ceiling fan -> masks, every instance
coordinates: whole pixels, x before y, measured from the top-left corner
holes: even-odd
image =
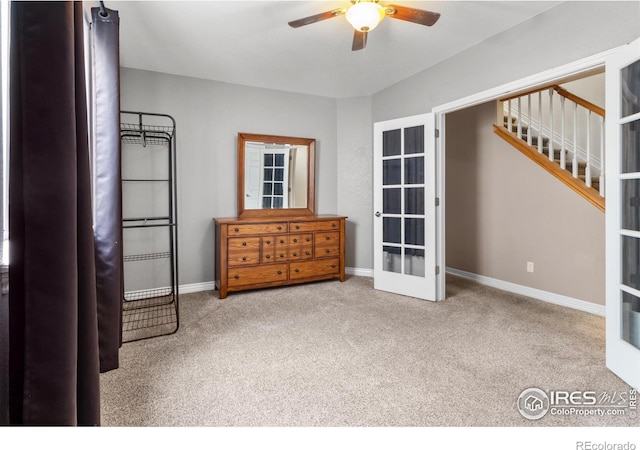
[[[426,26],[431,26],[435,24],[440,17],[439,13],[396,5],[389,5],[383,6],[379,4],[378,0],[351,0],[352,5],[348,7],[340,8],[292,21],[288,22],[291,27],[296,28],[324,20],[344,15],[346,14],[346,19],[355,29],[352,47],[352,51],[361,50],[366,46],[368,32],[374,29],[382,20],[385,16],[415,23]]]

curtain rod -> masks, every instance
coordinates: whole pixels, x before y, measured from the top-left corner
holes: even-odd
[[[106,18],[109,15],[105,7],[104,2],[105,1],[100,0],[99,3],[100,13],[99,13],[101,16]]]

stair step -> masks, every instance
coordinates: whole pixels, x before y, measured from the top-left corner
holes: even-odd
[[[598,177],[592,177],[591,186],[593,188],[597,190],[599,190],[600,182]],[[586,177],[585,175],[581,175],[577,177],[586,183]]]

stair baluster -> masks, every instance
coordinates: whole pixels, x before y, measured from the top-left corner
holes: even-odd
[[[531,94],[527,94],[527,117],[529,118],[529,122],[531,122]],[[527,144],[531,146],[532,144],[532,133],[533,135],[531,123],[529,123],[529,125],[527,135]]]
[[[554,161],[554,157],[553,134],[553,92],[554,92],[553,88],[548,89],[549,95],[549,131],[548,152],[548,156],[550,161]]]
[[[600,116],[599,115],[600,133],[600,157],[601,165],[599,181],[599,190],[601,196],[605,197],[604,167],[605,156],[604,152],[605,142],[604,117]]]
[[[574,178],[578,178],[578,160],[577,158],[578,154],[577,149],[578,131],[577,108],[577,104],[573,102],[573,156],[572,173]]]
[[[562,169],[566,171],[566,150],[565,145],[566,141],[565,120],[565,97],[560,96],[561,108],[561,143],[560,164]]]
[[[586,160],[585,181],[588,187],[592,187],[591,168],[591,111],[587,110],[586,134],[587,140],[587,146],[586,150],[587,154],[586,156]]]
[[[530,158],[543,167],[604,212],[605,175],[604,130],[604,119],[605,111],[600,107],[567,91],[559,86],[548,86],[503,99],[499,102],[498,117],[503,122],[503,126],[494,125],[494,131]],[[598,116],[600,137],[599,142],[590,134],[596,131],[592,113]],[[578,106],[584,108],[586,115],[578,114]],[[543,96],[544,90],[548,92],[548,106]],[[571,104],[572,110],[567,112],[567,99]],[[522,111],[526,100],[526,114]],[[572,127],[566,123],[573,119]],[[543,115],[548,113],[548,123]],[[534,95],[538,94],[536,106]],[[556,93],[560,98],[555,101]],[[586,124],[579,123],[586,119]],[[567,136],[572,130],[572,137]],[[600,145],[599,151],[595,148]],[[537,122],[532,116],[536,116]]]
[[[542,154],[543,152],[543,145],[542,124],[542,91],[538,92],[538,110],[539,114],[538,121],[539,128],[538,133],[538,138],[537,142],[538,146],[538,153]]]

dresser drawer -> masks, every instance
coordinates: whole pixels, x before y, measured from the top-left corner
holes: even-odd
[[[337,231],[340,229],[338,220],[325,221],[320,221],[290,222],[290,232],[328,231],[333,230]]]
[[[281,223],[270,223],[240,224],[236,225],[230,224],[228,226],[228,236],[263,235],[261,234],[276,233],[285,233],[288,231],[287,222]]]
[[[260,238],[232,238],[228,240],[228,265],[230,266],[249,265],[258,264],[260,255]]]
[[[241,286],[254,284],[258,284],[282,281],[286,281],[288,278],[288,264],[268,264],[262,266],[242,268],[229,268],[228,275],[228,283],[229,287]]]
[[[237,251],[258,250],[260,246],[260,237],[254,237],[252,238],[228,238],[228,252]]]
[[[333,256],[338,256],[340,249],[340,232],[322,232],[320,233],[316,233],[314,239],[315,257],[317,258]]]
[[[309,259],[313,257],[313,234],[303,234],[301,235],[289,235],[289,260]]]
[[[333,259],[328,259],[317,261],[291,262],[290,266],[290,279],[292,280],[326,275],[339,274],[340,269],[339,258],[331,258]]]

